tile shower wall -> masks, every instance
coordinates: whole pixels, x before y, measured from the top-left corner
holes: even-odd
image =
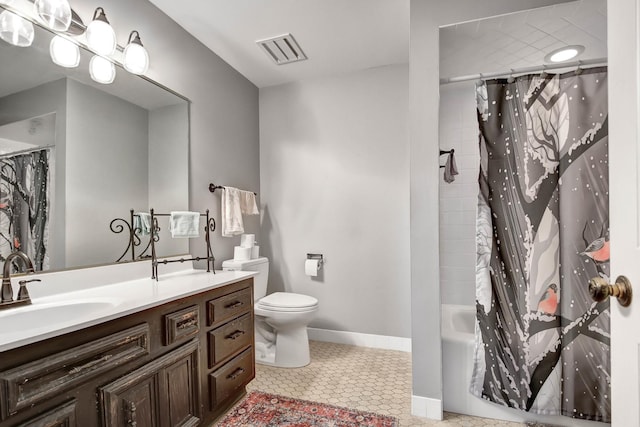
[[[442,303],[473,305],[475,298],[475,223],[477,194],[478,190],[477,182],[479,161],[478,142],[478,130],[475,105],[474,81],[440,86],[440,133],[439,137],[440,148],[444,150],[455,149],[455,157],[459,173],[453,183],[447,183],[442,179],[443,168],[440,172],[439,198],[440,212],[440,278]],[[447,156],[442,155],[439,163],[444,166]]]

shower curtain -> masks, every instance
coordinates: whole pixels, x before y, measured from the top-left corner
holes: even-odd
[[[476,307],[477,311],[475,359],[470,391],[475,395],[502,405],[542,414],[560,414],[576,418],[610,422],[609,301],[594,303],[588,294],[588,280],[593,276],[609,276],[607,68],[595,68],[556,75],[527,75],[515,79],[487,81],[476,86],[481,157],[477,219]]]
[[[7,256],[13,251],[20,250],[26,253],[33,262],[35,271],[45,270],[49,268],[49,256],[47,252],[49,227],[49,188],[50,166],[50,148],[37,151],[0,158],[0,261],[4,262]]]

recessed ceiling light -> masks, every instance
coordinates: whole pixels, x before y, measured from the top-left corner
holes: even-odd
[[[585,47],[581,45],[572,45],[570,46],[566,46],[555,50],[551,52],[545,56],[545,62],[549,62],[558,63],[567,61],[576,57],[585,51]]]

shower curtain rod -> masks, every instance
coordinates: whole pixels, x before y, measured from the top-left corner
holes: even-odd
[[[503,78],[522,74],[539,73],[547,71],[577,67],[583,68],[587,66],[591,67],[599,65],[607,65],[607,58],[595,58],[597,59],[592,59],[567,63],[548,65],[526,67],[513,69],[503,72],[480,73],[471,75],[466,75],[440,79],[440,84],[446,84],[474,80],[483,80],[495,78]]]
[[[16,156],[20,155],[27,154],[52,148],[56,148],[55,147],[54,143],[50,145],[38,146],[36,147],[25,149],[7,153],[0,154],[0,159],[2,159]]]

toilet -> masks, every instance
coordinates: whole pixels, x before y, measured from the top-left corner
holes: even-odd
[[[310,296],[286,292],[276,292],[266,296],[269,267],[269,261],[265,256],[249,260],[227,260],[222,263],[223,270],[229,271],[238,270],[260,272],[254,278],[255,347],[257,363],[279,367],[292,368],[305,366],[310,363],[309,344],[307,329],[308,324],[314,317],[318,309],[318,300]]]

